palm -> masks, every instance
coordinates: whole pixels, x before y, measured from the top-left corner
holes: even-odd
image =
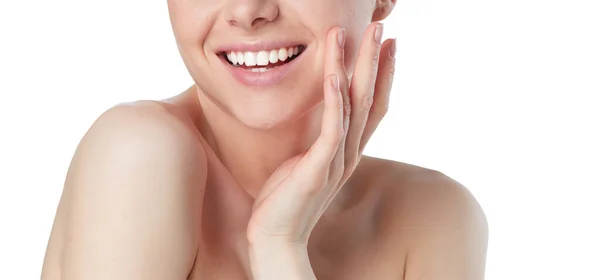
[[[252,212],[252,217],[247,228],[259,228],[263,230],[270,228],[290,229],[291,225],[289,225],[290,218],[286,211],[281,211],[282,207],[290,206],[288,199],[293,198],[288,196],[292,193],[286,192],[287,188],[277,188],[281,185],[287,185],[291,178],[296,175],[295,171],[298,164],[305,155],[301,154],[291,158],[286,161],[277,168],[268,179],[256,198],[253,205]],[[278,232],[266,232],[271,235],[290,236],[291,232],[280,231]]]

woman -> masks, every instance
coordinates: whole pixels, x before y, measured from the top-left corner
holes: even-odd
[[[361,152],[387,109],[394,67],[395,41],[382,41],[382,20],[390,14],[396,0],[225,0],[168,0],[171,22],[182,57],[196,85],[168,100],[135,102],[114,107],[99,117],[82,140],[71,163],[46,254],[42,280],[141,279],[483,279],[487,239],[487,222],[478,204],[465,188],[441,173],[416,166],[363,156]]]

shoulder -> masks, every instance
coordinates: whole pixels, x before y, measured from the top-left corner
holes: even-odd
[[[125,279],[118,277],[126,276],[130,279],[140,279],[158,275],[187,275],[196,251],[197,231],[195,224],[199,217],[206,167],[203,151],[193,132],[181,118],[159,103],[144,101],[114,106],[99,117],[80,142],[69,169],[54,231],[63,232],[68,238],[52,247],[62,248],[62,274],[81,279],[85,275],[96,275],[106,279]]]
[[[109,133],[114,136],[129,136],[119,140],[137,140],[137,136],[149,136],[146,134],[151,134],[158,137],[157,140],[184,140],[185,137],[191,137],[189,124],[185,118],[180,112],[179,108],[174,105],[157,101],[144,101],[146,100],[120,104],[109,109],[99,116],[84,137],[85,140],[95,137],[99,133]],[[151,142],[152,144],[152,139],[144,139]]]
[[[191,184],[198,184],[202,181],[206,166],[204,155],[197,133],[186,119],[178,114],[177,109],[157,101],[139,101],[120,104],[109,109],[98,118],[83,137],[77,148],[67,175],[66,187],[81,190],[101,189],[93,192],[109,195],[121,195],[125,192],[142,192],[148,198],[156,194],[185,196],[188,189],[182,187]],[[142,200],[138,199],[131,202],[138,203]]]
[[[187,192],[183,185],[201,183],[206,172],[206,165],[204,151],[196,133],[184,119],[176,115],[167,107],[158,102],[150,101],[139,101],[133,103],[121,104],[111,108],[102,114],[94,123],[85,135],[77,148],[67,175],[66,188],[100,188],[117,192],[125,191],[115,186],[124,186],[129,191],[143,191],[151,187],[158,188],[166,187],[168,192]],[[171,180],[173,184],[157,184],[164,180]],[[181,182],[182,188],[176,188],[176,182]]]
[[[438,171],[403,163],[373,158],[367,158],[367,164],[378,176],[378,184],[381,188],[380,212],[382,222],[391,243],[405,251],[405,280],[418,279],[483,279],[487,247],[488,227],[487,220],[480,205],[468,189],[457,181]]]
[[[88,158],[93,159],[102,154],[104,159],[118,162],[129,162],[134,161],[138,162],[157,157],[167,160],[186,160],[182,157],[196,156],[203,151],[199,144],[197,132],[193,128],[193,124],[185,119],[176,109],[157,101],[138,101],[136,102],[119,104],[105,111],[92,125],[80,142],[74,159]],[[75,164],[80,162],[75,160]]]

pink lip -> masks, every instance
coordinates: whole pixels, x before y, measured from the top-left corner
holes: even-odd
[[[258,87],[260,88],[273,86],[281,82],[294,67],[296,65],[300,62],[308,48],[307,48],[297,57],[293,60],[280,66],[275,67],[265,72],[253,72],[250,70],[239,67],[236,67],[232,65],[225,59],[223,55],[218,56],[225,66],[226,68],[237,81],[244,85],[252,87]]]

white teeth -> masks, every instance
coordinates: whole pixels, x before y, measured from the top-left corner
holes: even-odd
[[[282,61],[283,61],[287,60],[288,56],[287,50],[285,48],[281,48],[280,50],[279,48],[278,55],[278,59]]]
[[[269,62],[273,64],[278,62],[279,60],[278,51],[276,50],[272,50],[271,52],[270,50],[269,57]]]
[[[248,66],[255,66],[257,63],[257,53],[251,52],[246,52],[244,53],[244,57],[245,65]]]
[[[234,65],[237,64],[237,54],[234,52],[232,52],[228,54],[227,55],[228,58]]]
[[[265,51],[261,51],[257,53],[256,60],[256,64],[259,66],[265,66],[269,64],[269,52]]]
[[[226,57],[229,62],[234,65],[244,65],[249,67],[260,66],[266,66],[270,64],[275,64],[281,61],[285,61],[294,56],[300,53],[300,47],[291,47],[289,48],[283,48],[267,51],[251,52],[247,52],[233,51],[226,53]],[[257,70],[254,72],[265,72],[260,68],[255,68],[260,70]]]
[[[268,68],[263,67],[261,68],[251,68],[251,71],[257,73],[262,73],[268,71]]]
[[[241,52],[237,52],[237,63],[241,65],[244,64],[245,60],[244,57],[245,57],[243,53]]]

